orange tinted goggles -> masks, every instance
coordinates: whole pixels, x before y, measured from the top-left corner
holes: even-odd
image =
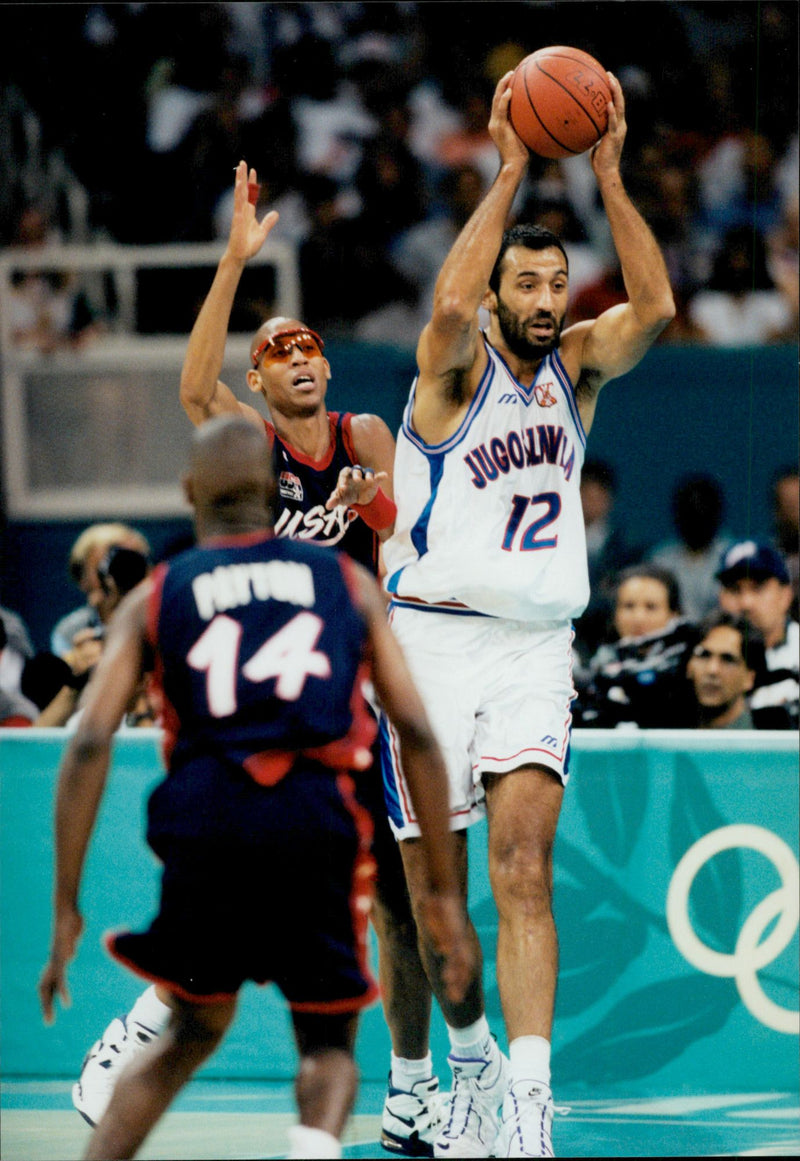
[[[267,362],[287,362],[292,357],[292,353],[295,347],[299,349],[302,354],[308,358],[322,355],[324,348],[324,344],[321,338],[314,332],[308,329],[274,335],[266,340],[252,353],[253,364],[256,368],[262,358]]]

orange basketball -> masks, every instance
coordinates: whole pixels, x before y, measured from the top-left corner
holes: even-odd
[[[559,158],[577,155],[592,147],[607,129],[607,105],[612,99],[605,70],[597,60],[582,50],[567,46],[553,46],[540,49],[524,58],[514,71],[509,114],[514,130],[529,149],[546,158]]]

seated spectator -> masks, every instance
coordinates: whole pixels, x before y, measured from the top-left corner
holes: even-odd
[[[104,634],[104,627],[87,627],[75,634],[73,648],[64,656],[70,671],[62,686],[34,722],[36,726],[57,727],[70,724],[80,704],[80,697],[102,653]],[[113,545],[96,566],[98,582],[103,593],[104,621],[108,621],[123,597],[129,592],[148,574],[149,564],[147,555],[137,550]],[[146,691],[142,689],[137,692],[136,702],[130,708],[130,712],[136,719],[135,724],[153,724],[156,714],[147,701]]]
[[[616,482],[612,468],[606,462],[589,458],[582,468],[580,492],[586,535],[590,587],[590,599],[586,609],[575,624],[576,637],[574,644],[580,662],[585,666],[607,635],[613,613],[614,595],[618,572],[640,558],[640,553],[629,544],[614,518]]]
[[[715,261],[712,276],[707,287],[694,295],[689,304],[689,315],[704,342],[715,345],[740,346],[785,341],[793,338],[796,321],[792,305],[773,282],[768,270],[764,237],[750,226],[738,226],[728,231]]]
[[[699,622],[717,606],[718,584],[715,576],[720,557],[732,542],[732,537],[721,530],[724,512],[724,497],[718,482],[711,476],[701,474],[684,477],[677,485],[672,495],[672,516],[678,537],[657,546],[649,555],[650,560],[675,574],[679,585],[681,608],[690,620]]]
[[[36,723],[41,711],[71,677],[71,669],[65,661],[48,652],[34,653],[26,627],[19,617],[8,610],[0,608],[0,726],[29,726]]]
[[[711,613],[701,627],[701,639],[694,648],[687,664],[687,675],[694,695],[697,719],[695,725],[701,729],[752,729],[758,726],[757,716],[751,710],[747,700],[765,663],[763,636],[743,618],[722,612]]]
[[[758,711],[763,728],[797,728],[800,711],[800,625],[790,615],[793,596],[788,569],[782,555],[769,545],[750,540],[738,542],[729,548],[722,559],[717,575],[722,587],[719,596],[719,605],[724,612],[743,617],[763,635],[766,651],[766,668],[758,677],[750,701],[753,712]]]
[[[697,630],[681,616],[678,587],[674,576],[668,571],[652,564],[631,565],[620,574],[615,595],[614,627],[619,638],[616,643],[601,646],[590,664],[588,683],[578,694],[574,723],[580,727],[610,728],[630,723],[642,728],[677,728],[691,726],[693,722],[685,677],[685,664],[697,638]]]
[[[82,532],[71,548],[69,560],[69,573],[71,578],[87,597],[85,605],[60,619],[51,632],[51,650],[58,656],[63,657],[72,649],[75,635],[79,631],[89,627],[95,629],[106,622],[110,614],[107,597],[97,573],[97,566],[111,546],[127,547],[148,557],[150,552],[148,543],[142,535],[125,524],[117,523],[104,523],[90,526]]]

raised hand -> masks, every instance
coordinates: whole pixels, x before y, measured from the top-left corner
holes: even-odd
[[[526,165],[530,156],[528,150],[515,131],[509,117],[509,108],[511,97],[511,79],[514,72],[507,72],[497,84],[493,98],[490,119],[488,127],[490,135],[500,154],[501,164],[515,161]]]
[[[258,189],[256,170],[251,168],[248,172],[246,161],[240,161],[236,169],[234,193],[234,207],[227,248],[229,255],[244,263],[258,253],[279,217],[277,210],[269,211],[260,223],[256,216],[256,205]]]
[[[590,156],[594,172],[598,177],[618,172],[622,150],[627,130],[624,97],[620,83],[612,73],[606,73],[613,100],[608,104],[608,125],[605,133],[597,144],[592,149]]]

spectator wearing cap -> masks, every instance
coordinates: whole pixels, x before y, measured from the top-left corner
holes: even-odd
[[[743,617],[763,635],[766,649],[766,667],[756,684],[750,700],[753,710],[761,711],[765,726],[769,717],[772,728],[797,728],[800,705],[800,625],[790,616],[793,594],[788,569],[782,554],[768,544],[753,540],[736,542],[723,555],[717,574],[721,587],[718,604],[723,611]]]
[[[759,726],[758,714],[751,711],[748,699],[765,664],[764,636],[745,619],[718,610],[708,616],[701,627],[701,638],[693,650],[687,665],[687,675],[696,703],[697,727],[703,729],[753,729]]]

